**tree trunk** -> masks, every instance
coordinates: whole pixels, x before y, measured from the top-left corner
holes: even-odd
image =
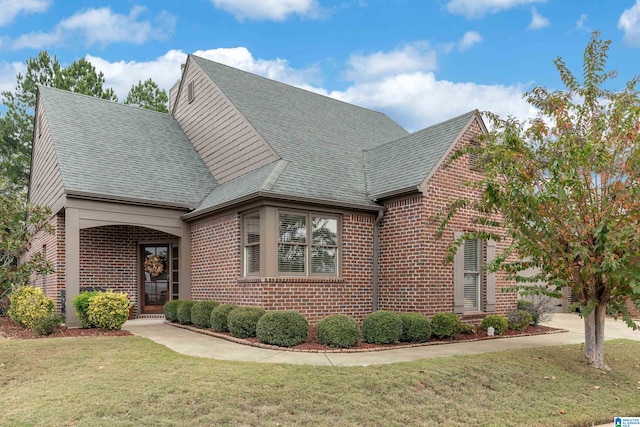
[[[590,314],[589,316],[584,318],[585,330],[585,357],[588,363],[597,369],[609,370],[610,368],[604,363],[604,335],[606,306],[600,303]]]

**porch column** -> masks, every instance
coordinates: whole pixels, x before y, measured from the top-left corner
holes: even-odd
[[[78,208],[65,208],[65,278],[66,300],[66,327],[78,327],[79,323],[71,301],[79,294],[80,251],[79,249],[80,243],[80,213]]]
[[[190,269],[191,265],[191,228],[190,224],[183,223],[182,226],[181,236],[179,246],[179,270],[180,274],[179,281],[179,299],[183,300],[187,300],[191,299],[191,273]]]

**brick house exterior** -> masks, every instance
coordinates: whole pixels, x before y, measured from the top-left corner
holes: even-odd
[[[444,261],[446,249],[458,233],[476,230],[471,212],[463,212],[439,238],[433,217],[454,198],[470,195],[460,182],[480,179],[466,155],[444,167],[451,152],[475,141],[475,137],[486,130],[477,110],[411,134],[384,115],[189,55],[182,78],[171,91],[169,116],[49,88],[39,88],[29,197],[32,202],[51,206],[56,235],[36,234],[28,254],[44,250],[56,273],[31,279],[56,301],[59,310],[84,288],[97,287],[127,292],[137,315],[161,313],[162,303],[174,298],[204,300],[300,311],[314,324],[328,314],[344,313],[359,320],[374,310],[458,313],[464,320],[475,321],[489,313],[502,313],[516,306],[516,293],[500,291],[511,284],[501,275],[486,274],[478,267],[496,252],[494,242],[465,242],[453,264]],[[144,261],[155,254],[163,261],[163,272],[155,277],[143,268]],[[67,324],[75,325],[75,313],[67,308]]]

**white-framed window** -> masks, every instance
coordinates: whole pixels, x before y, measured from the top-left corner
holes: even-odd
[[[481,241],[477,239],[464,240],[464,283],[463,287],[464,299],[464,307],[465,311],[481,311],[481,273],[480,269],[481,263]]]
[[[459,314],[477,312],[491,312],[495,311],[496,300],[495,295],[496,281],[494,273],[483,268],[483,263],[489,263],[495,259],[496,247],[496,242],[492,240],[468,239],[461,241],[454,258],[453,273],[454,312]],[[461,239],[464,233],[456,231],[453,238]]]
[[[260,224],[260,216],[259,212],[253,212],[243,216],[243,235],[244,261],[245,275],[256,275],[260,273],[260,245],[261,241]]]
[[[324,276],[337,276],[339,267],[339,217],[317,213],[305,212],[279,211],[278,216],[277,269],[279,275]]]

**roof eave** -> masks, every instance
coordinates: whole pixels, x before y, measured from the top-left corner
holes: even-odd
[[[392,197],[396,197],[410,194],[415,193],[422,193],[418,184],[398,189],[391,190],[383,193],[375,194],[371,195],[372,199],[376,201],[387,199]]]
[[[73,190],[65,190],[67,198],[71,198],[87,200],[108,202],[153,207],[167,208],[192,211],[195,207],[188,204],[170,202],[155,200],[144,199],[106,194],[88,192]]]
[[[181,218],[186,221],[194,220],[201,217],[209,215],[227,208],[261,198],[267,199],[287,201],[292,202],[313,204],[364,211],[368,211],[375,212],[384,210],[383,206],[344,202],[340,201],[279,194],[267,191],[260,191],[237,198],[221,204],[210,207],[205,209],[184,214]]]

